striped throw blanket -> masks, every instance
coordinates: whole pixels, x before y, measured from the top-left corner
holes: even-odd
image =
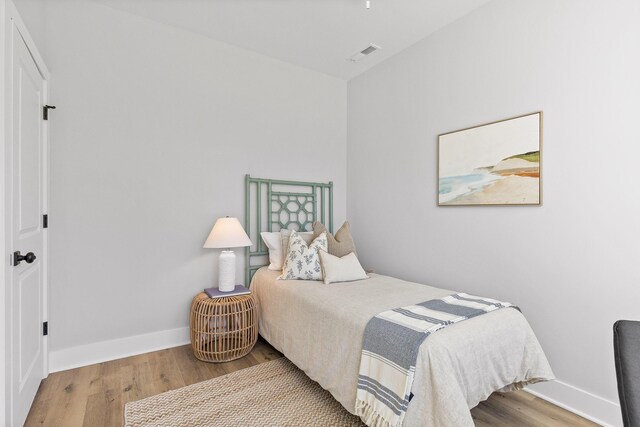
[[[365,329],[360,365],[356,401],[356,413],[370,427],[392,427],[401,426],[411,397],[411,391],[419,349],[424,340],[431,334],[452,324],[505,307],[516,307],[511,304],[487,298],[483,298],[462,293],[458,293],[418,304],[390,310],[380,313],[369,321]]]

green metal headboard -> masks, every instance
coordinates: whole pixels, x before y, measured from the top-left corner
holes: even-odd
[[[249,285],[255,271],[268,264],[268,250],[261,238],[260,233],[264,231],[278,231],[282,229],[290,229],[300,231],[310,231],[315,220],[322,222],[333,233],[333,183],[304,182],[253,178],[247,174],[245,178],[245,230],[254,244],[246,248],[245,267],[245,286]]]

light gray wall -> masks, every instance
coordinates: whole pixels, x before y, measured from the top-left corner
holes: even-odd
[[[216,218],[225,215],[244,217],[244,175],[299,180],[335,181],[335,221],[343,221],[346,209],[346,82],[86,1],[60,1],[47,4],[47,33],[48,64],[52,74],[52,100],[57,106],[52,123],[50,238],[51,340],[52,351],[95,342],[187,326],[190,300],[197,292],[214,284],[219,251],[201,248]],[[238,249],[237,277],[242,280],[243,252]]]
[[[636,1],[496,0],[441,30],[402,53],[348,83],[348,212],[363,263],[381,272],[433,285],[503,299],[519,304],[539,338],[560,380],[617,403],[612,344],[612,323],[619,318],[640,318],[640,272],[638,264],[640,233],[640,170],[637,165],[640,154],[640,25],[640,3]],[[477,207],[437,208],[437,134],[539,110],[544,110],[543,207]]]
[[[12,0],[25,25],[28,29],[30,35],[38,48],[39,53],[41,54],[45,61],[47,60],[46,51],[46,37],[45,33],[46,29],[46,0]]]

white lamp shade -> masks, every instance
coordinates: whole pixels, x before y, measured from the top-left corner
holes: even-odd
[[[218,218],[203,247],[206,248],[230,248],[251,246],[252,242],[244,230],[238,219],[233,217]]]

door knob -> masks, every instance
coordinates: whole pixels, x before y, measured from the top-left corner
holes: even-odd
[[[26,263],[30,264],[34,262],[36,258],[35,254],[33,252],[29,252],[25,255],[21,255],[20,251],[16,251],[13,255],[13,266],[15,266],[19,265],[21,261],[25,261]]]

